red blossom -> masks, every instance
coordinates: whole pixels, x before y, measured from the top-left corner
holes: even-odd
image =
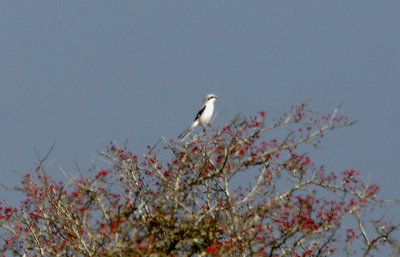
[[[100,170],[96,176],[96,179],[100,178],[98,177],[103,177],[108,175],[109,171],[105,170]]]
[[[216,256],[218,253],[218,245],[214,244],[213,244],[209,246],[208,246],[205,251],[210,254]]]

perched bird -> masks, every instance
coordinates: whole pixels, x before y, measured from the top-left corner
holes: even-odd
[[[214,101],[218,98],[216,95],[212,94],[207,94],[204,99],[202,106],[196,116],[194,121],[191,126],[179,135],[178,139],[183,140],[184,140],[191,131],[196,127],[200,125],[208,125],[213,114],[214,106]]]

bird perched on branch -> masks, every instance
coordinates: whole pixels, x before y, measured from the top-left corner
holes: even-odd
[[[207,94],[204,99],[202,106],[196,116],[191,126],[179,135],[178,139],[183,140],[184,140],[191,131],[196,127],[200,125],[202,126],[207,125],[208,125],[213,114],[214,106],[214,101],[218,98],[216,95],[212,94]]]

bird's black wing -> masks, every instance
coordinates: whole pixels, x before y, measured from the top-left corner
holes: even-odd
[[[201,109],[199,111],[194,120],[195,121],[201,116],[204,111],[206,107],[206,105],[203,105]]]

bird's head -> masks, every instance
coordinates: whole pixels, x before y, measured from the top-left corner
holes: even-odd
[[[208,94],[204,99],[204,103],[206,103],[210,101],[212,101],[212,102],[216,100],[216,99],[219,97],[214,94]]]

